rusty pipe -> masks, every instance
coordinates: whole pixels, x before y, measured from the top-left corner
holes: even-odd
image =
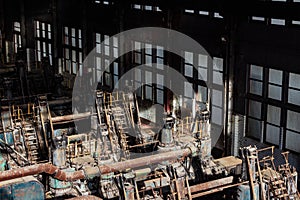
[[[156,164],[164,161],[180,159],[180,158],[189,156],[192,152],[189,148],[185,148],[187,149],[184,149],[168,152],[161,153],[149,156],[142,157],[124,161],[123,162],[113,163],[112,164],[99,166],[100,173],[103,174],[114,172],[122,171],[129,168],[135,168],[143,166],[152,164]]]
[[[91,167],[84,170],[77,171],[70,173],[66,173],[58,168],[58,167],[53,165],[49,163],[42,164],[38,164],[21,168],[18,168],[1,172],[0,173],[0,181],[3,181],[16,178],[44,173],[51,175],[54,178],[61,181],[73,181],[77,180],[91,177],[95,176],[99,176],[102,174],[106,174],[112,172],[119,172],[129,168],[135,168],[151,164],[155,164],[166,161],[180,159],[188,156],[193,152],[188,148],[185,149],[183,149],[170,152],[166,152],[149,156],[142,157],[106,165],[102,165],[97,167]]]
[[[86,112],[84,113],[74,114],[62,116],[52,117],[52,122],[55,123],[65,121],[69,121],[81,119],[86,118],[92,115],[91,114],[90,112]]]
[[[68,174],[63,171],[62,171],[57,167],[49,163],[46,163],[42,164],[38,164],[21,168],[18,168],[6,171],[0,172],[0,181],[3,181],[11,179],[23,177],[33,175],[44,173],[48,174],[52,176],[56,179],[63,181],[74,181],[76,180],[85,178],[84,171],[77,171],[72,173],[68,173]]]

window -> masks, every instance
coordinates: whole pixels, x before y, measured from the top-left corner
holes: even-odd
[[[212,82],[213,88],[211,92],[212,92],[212,107],[212,123],[214,123],[218,125],[222,125],[223,123],[223,113],[224,97],[223,88],[224,90],[223,79],[223,58],[213,57],[212,77]]]
[[[223,18],[223,16],[222,16],[217,12],[215,12],[214,15],[215,18]]]
[[[193,53],[189,52],[184,52],[184,56],[185,60],[184,65],[184,75],[189,77],[193,77],[193,67],[194,69],[193,65],[194,61],[193,60]]]
[[[50,65],[52,65],[53,58],[52,57],[52,39],[51,24],[45,23],[46,22],[35,21],[35,31],[36,49],[36,60],[39,62],[41,62],[43,57],[48,57]]]
[[[248,113],[248,125],[247,136],[258,139],[260,140],[261,136],[262,125],[261,122],[262,117],[261,116],[262,103],[257,101],[251,100],[249,100]]]
[[[209,12],[207,11],[199,11],[199,14],[202,15],[209,15]]]
[[[294,104],[300,106],[300,75],[298,74],[290,73],[289,75],[289,79],[288,96],[288,101],[289,103]]]
[[[185,13],[194,13],[194,10],[185,9]]]
[[[134,4],[133,3],[132,8],[138,10],[153,11],[161,12],[161,9],[159,7],[147,5]]]
[[[255,21],[265,21],[265,18],[263,17],[252,16],[252,20]]]
[[[71,74],[77,74],[78,71],[80,76],[81,75],[82,75],[83,52],[82,47],[82,34],[81,29],[66,27],[64,27],[63,32],[63,57],[62,61],[63,71],[68,72]]]
[[[271,24],[276,25],[285,25],[285,20],[283,19],[279,19],[271,18]]]
[[[135,69],[135,79],[134,83],[136,88],[138,88],[136,92],[138,96],[144,99],[163,105],[164,103],[164,79],[165,75],[163,69],[164,71],[164,47],[157,45],[149,43],[151,42],[144,43],[136,41],[133,41],[134,48],[133,55],[133,59],[134,59],[133,63],[137,66],[145,64],[142,69]]]
[[[281,112],[281,108],[276,106],[268,105],[267,109],[268,109],[267,113],[266,132],[266,139],[265,137],[266,142],[277,145],[279,145],[280,137],[280,130],[281,132],[280,126]]]
[[[290,150],[300,153],[300,147],[299,143],[300,139],[300,122],[299,124],[300,118],[300,113],[289,110],[287,112],[287,126],[285,145],[286,143],[285,147]]]
[[[260,141],[293,151],[300,152],[300,149],[295,141],[300,140],[300,126],[298,127],[300,116],[299,108],[300,102],[300,75],[270,68],[266,68],[254,65],[249,65],[250,70],[249,77],[249,89],[247,97],[248,101],[247,124],[247,136],[251,137]],[[288,82],[287,87],[283,87],[283,82]],[[262,88],[265,88],[264,93]]]
[[[13,40],[14,48],[14,52],[17,53],[18,48],[21,48],[22,47],[21,38],[21,29],[20,22],[14,22],[13,33]]]
[[[262,96],[263,82],[263,68],[259,66],[254,65],[250,65],[250,93]]]
[[[94,82],[95,80],[99,83],[110,88],[115,87],[118,81],[119,77],[119,61],[117,60],[112,63],[110,63],[112,60],[118,58],[119,54],[119,42],[117,37],[111,37],[108,35],[98,33],[94,33],[95,37],[94,39],[95,43],[96,58],[95,56],[95,66],[94,71],[95,69],[96,73],[94,73]]]
[[[268,93],[268,97],[273,99],[280,100],[281,100],[282,86],[282,71],[271,69],[269,69],[269,76]]]

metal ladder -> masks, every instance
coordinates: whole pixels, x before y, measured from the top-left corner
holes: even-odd
[[[24,123],[23,126],[23,130],[24,130],[23,134],[24,136],[24,140],[25,146],[27,150],[27,157],[31,164],[35,164],[36,163],[40,160],[39,145],[36,132],[34,127],[32,127],[32,125],[28,123]]]

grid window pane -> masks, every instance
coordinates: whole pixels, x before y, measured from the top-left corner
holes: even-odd
[[[184,69],[185,67],[184,71],[185,71],[184,75],[189,77],[193,77],[193,66],[191,65],[185,64]]]
[[[281,87],[273,85],[269,85],[269,98],[280,100],[281,100]]]
[[[288,131],[287,129],[286,134],[286,148],[293,151],[300,153],[300,147],[299,143],[300,139],[300,134],[292,131]]]
[[[222,91],[217,90],[213,89],[212,92],[212,105],[214,105],[220,107],[222,106],[222,102],[223,98],[222,97]]]
[[[207,69],[199,67],[198,68],[198,79],[205,81],[207,81]]]
[[[289,87],[291,87],[295,88],[300,89],[300,75],[298,74],[290,73],[289,76]]]
[[[258,119],[261,119],[261,105],[263,105],[259,102],[251,100],[249,100],[249,112],[248,110],[249,116],[254,117]]]
[[[273,144],[278,145],[279,145],[280,133],[280,128],[275,126],[273,126],[269,124],[267,124],[266,129],[266,141]]]
[[[248,118],[248,127],[247,136],[253,137],[257,139],[260,139],[261,135],[261,129],[262,131],[261,122],[260,120],[252,119],[253,118]]]
[[[281,109],[279,107],[268,105],[267,121],[271,123],[279,126],[280,125]]]
[[[193,53],[189,52],[185,52],[185,63],[192,64],[193,64]]]
[[[259,80],[263,80],[263,68],[259,66],[253,65],[251,65],[250,68],[250,78],[253,78]]]
[[[262,82],[257,81],[253,80],[250,80],[250,93],[258,95],[260,95],[261,97],[262,93],[262,87],[263,89],[262,84],[263,86]]]
[[[207,56],[205,55],[199,54],[198,59],[198,66],[205,67],[207,67]]]
[[[300,106],[300,90],[289,89],[288,92],[288,102],[293,104],[298,105]]]
[[[269,72],[269,82],[272,83],[280,85],[282,85],[282,76],[283,72],[278,70],[270,69]]]
[[[292,111],[288,110],[287,115],[287,129],[288,129],[300,132],[300,113],[299,113]]]

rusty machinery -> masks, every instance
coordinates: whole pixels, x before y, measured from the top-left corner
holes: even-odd
[[[210,122],[210,115],[208,110],[198,110],[194,118],[179,119],[170,114],[166,115],[164,119],[164,125],[162,129],[146,126],[141,123],[137,101],[135,94],[131,92],[120,92],[108,93],[101,91],[97,91],[94,111],[60,116],[53,116],[46,96],[39,96],[34,103],[22,105],[10,105],[2,108],[1,115],[0,145],[1,149],[0,160],[0,199],[100,199],[137,199],[141,200],[152,199],[194,199],[204,197],[225,190],[236,191],[217,197],[231,199],[274,199],[282,197],[296,199],[298,194],[296,189],[297,173],[291,169],[286,158],[286,163],[277,170],[271,165],[266,165],[268,158],[258,159],[259,151],[254,147],[246,147],[241,150],[241,154],[239,158],[231,156],[213,160],[211,153]],[[90,127],[80,133],[73,121],[88,123]],[[275,187],[280,184],[286,188],[277,192]]]

